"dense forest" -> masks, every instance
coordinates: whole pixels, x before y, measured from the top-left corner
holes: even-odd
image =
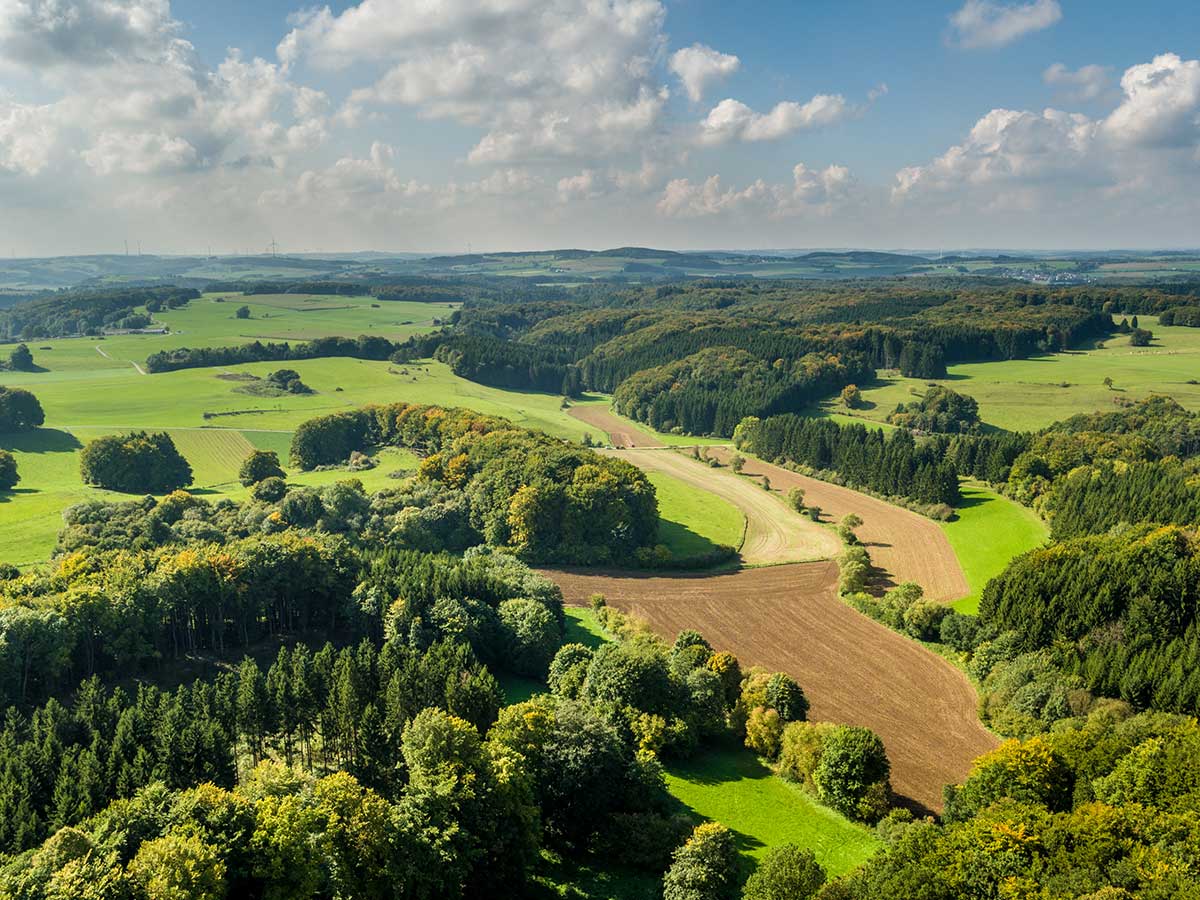
[[[888,436],[878,429],[856,424],[843,427],[830,420],[808,418],[787,414],[764,419],[748,418],[740,423],[734,433],[735,446],[775,463],[797,466],[827,480],[873,493],[910,500],[920,504],[954,506],[960,499],[958,474],[947,453],[948,442],[945,437],[917,441],[910,432],[901,429]]]
[[[145,327],[149,322],[144,316],[132,321],[136,308],[143,307],[151,312],[164,308],[175,308],[199,297],[200,293],[196,289],[168,286],[94,289],[66,291],[0,309],[0,340],[26,340],[99,334],[105,327],[122,328]]]

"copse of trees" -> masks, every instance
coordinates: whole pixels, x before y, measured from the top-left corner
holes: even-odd
[[[136,307],[159,309],[180,307],[201,295],[194,289],[161,284],[161,286],[93,289],[77,289],[51,294],[0,310],[0,340],[27,340],[99,333],[105,326],[114,326],[133,315]]]
[[[277,362],[332,357],[346,357],[371,360],[387,360],[400,346],[380,336],[362,335],[356,338],[342,337],[324,337],[297,344],[254,341],[236,346],[196,348],[177,348],[153,353],[146,359],[145,368],[150,374],[193,368],[202,368],[268,361]]]
[[[807,354],[791,363],[780,360],[770,364],[741,349],[711,347],[676,362],[639,372],[624,380],[613,394],[614,407],[621,413],[661,431],[679,430],[686,433],[730,436],[739,422],[747,416],[765,416],[802,407],[853,382],[874,376],[862,356]]]
[[[0,385],[0,433],[9,433],[29,430],[41,426],[44,422],[44,412],[35,395],[22,388]]]
[[[1159,323],[1164,326],[1173,326],[1200,327],[1200,306],[1179,306],[1162,311],[1159,315]]]
[[[292,438],[292,462],[303,469],[346,459],[351,452],[381,445],[404,446],[426,454],[419,469],[419,479],[464,492],[469,499],[471,525],[491,546],[506,547],[529,560],[597,563],[634,557],[639,549],[652,547],[657,535],[657,502],[652,484],[639,469],[624,461],[600,455],[587,448],[566,445],[543,434],[516,428],[505,420],[461,410],[396,403],[319,417],[300,424]]]
[[[957,505],[960,501],[957,470],[945,454],[948,444],[945,438],[932,438],[918,442],[908,431],[898,431],[891,435],[858,424],[843,426],[831,421],[787,414],[761,419],[751,417],[741,421],[734,433],[734,441],[739,450],[752,453],[770,461],[807,467],[819,474],[833,475],[841,484],[889,496],[901,497],[923,504]]]
[[[127,434],[104,436],[89,442],[80,453],[80,473],[84,483],[124,493],[166,493],[188,485],[192,482],[192,468],[176,447],[169,434],[165,432],[150,433],[139,431]]]
[[[945,433],[969,433],[977,431],[980,425],[977,401],[973,398],[959,393],[941,385],[930,386],[919,400],[897,406],[895,411],[888,416],[888,423],[919,431]]]

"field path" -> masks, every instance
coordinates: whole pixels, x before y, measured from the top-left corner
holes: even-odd
[[[764,490],[754,481],[736,476],[729,469],[715,469],[674,451],[663,449],[629,449],[603,452],[632,463],[645,471],[663,473],[732,503],[743,513],[747,522],[745,536],[740,552],[743,562],[749,565],[764,565],[831,558],[839,552],[840,544],[831,531],[798,515],[773,494]]]
[[[823,521],[837,521],[853,511],[864,520],[856,532],[870,553],[872,562],[892,584],[911,580],[921,585],[928,597],[945,603],[971,594],[969,583],[945,534],[936,522],[926,517],[850,489],[798,474],[774,465],[747,458],[743,470],[746,475],[769,477],[772,489],[785,493],[793,486],[805,490],[805,504],[821,507]],[[723,461],[728,461],[731,451],[716,447],[710,453]]]
[[[608,434],[613,446],[623,448],[646,447],[663,447],[663,443],[656,438],[633,427],[612,413],[608,406],[592,405],[588,406],[572,406],[567,410],[567,414]]]
[[[891,763],[893,790],[916,807],[940,812],[944,784],[963,780],[974,758],[999,744],[977,719],[975,691],[960,671],[916,643],[859,614],[836,597],[837,566],[829,561],[741,570],[731,574],[654,576],[635,573],[553,570],[546,573],[560,585],[568,603],[582,604],[594,593],[603,593],[611,605],[648,621],[657,633],[671,641],[683,628],[697,628],[715,647],[736,653],[744,668],[755,665],[788,672],[801,684],[812,705],[809,718],[867,726],[884,740]]]

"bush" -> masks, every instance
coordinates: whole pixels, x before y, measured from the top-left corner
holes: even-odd
[[[274,503],[282,499],[287,494],[287,485],[283,477],[267,477],[254,485],[251,492],[253,499],[263,502]]]
[[[131,493],[166,493],[189,485],[192,480],[192,470],[186,459],[180,454],[170,436],[165,432],[150,433],[139,431],[130,434],[107,436],[93,440],[80,453],[80,465],[81,477],[85,483],[116,491]]]
[[[732,833],[724,826],[717,823],[706,823],[696,827],[688,841],[675,852],[673,861],[663,880],[663,900],[735,900],[738,895],[738,855]]]
[[[242,463],[239,473],[239,481],[244,486],[251,486],[270,478],[283,479],[285,474],[280,465],[277,453],[273,451],[255,450]]]
[[[889,786],[890,765],[881,739],[869,729],[857,726],[839,726],[827,736],[823,743],[821,755],[812,777],[820,799],[834,809],[851,818],[871,823],[878,821],[887,811],[890,791]]]
[[[518,598],[505,601],[499,605],[498,612],[505,639],[505,654],[502,665],[515,673],[531,677],[544,678],[553,659],[561,644],[561,630],[554,616],[546,606],[534,600]]]
[[[248,306],[244,305],[237,308],[235,315],[237,319],[250,319],[251,311]]]
[[[746,724],[746,733],[745,744],[761,756],[774,761],[779,754],[784,724],[779,714],[775,709],[758,706],[751,709]]]
[[[30,392],[21,388],[0,386],[0,433],[23,431],[41,426],[44,422],[44,412],[36,397]]]
[[[800,513],[804,512],[805,508],[804,504],[805,496],[804,490],[798,487],[793,487],[789,489],[787,496],[787,502],[796,512]]]
[[[818,864],[812,851],[794,844],[784,844],[770,849],[745,884],[742,896],[743,900],[805,900],[814,896],[825,882],[826,876],[822,867]]]
[[[12,351],[9,358],[9,367],[14,370],[19,371],[30,371],[34,369],[34,362],[32,354],[26,344],[20,343]]]
[[[0,491],[12,489],[20,481],[15,457],[9,452],[4,450],[0,450]]]
[[[801,784],[815,793],[816,787],[812,777],[821,758],[825,740],[838,726],[828,723],[793,722],[788,724],[783,732],[777,770],[782,777]]]
[[[970,652],[975,648],[979,631],[979,622],[978,617],[949,611],[942,620],[940,627],[940,641],[961,652]]]

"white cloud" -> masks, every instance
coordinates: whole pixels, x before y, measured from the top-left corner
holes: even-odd
[[[174,43],[187,44],[177,38],[180,25],[172,18],[167,0],[0,0],[0,65],[29,65],[44,69],[60,66],[75,68],[157,58],[163,47]]]
[[[421,2],[415,11],[411,0],[365,0],[337,15],[326,9],[303,16],[279,47],[280,58],[289,65],[303,58],[320,67],[339,68],[355,63],[373,63],[384,68],[372,85],[353,91],[344,114],[353,122],[365,107],[410,106],[426,117],[451,119],[485,131],[467,158],[474,163],[511,163],[573,157],[595,157],[631,149],[658,125],[669,93],[654,77],[666,41],[662,31],[665,9],[658,0],[450,0]]]
[[[1085,65],[1076,70],[1071,70],[1062,63],[1054,63],[1043,72],[1043,82],[1054,88],[1067,99],[1079,102],[1087,102],[1099,99],[1108,91],[1112,82],[1111,70],[1107,67],[1096,65]]]
[[[138,175],[161,174],[185,171],[195,166],[198,156],[196,149],[182,138],[161,133],[106,133],[99,134],[93,146],[83,152],[82,156],[89,166],[99,174],[106,175],[121,172]]]
[[[1062,9],[1057,0],[1033,0],[1027,3],[997,3],[990,0],[966,0],[963,6],[950,17],[952,40],[961,47],[970,48],[1000,47],[1013,42],[1024,36],[1054,26],[1062,17]]]
[[[568,202],[575,199],[586,199],[598,196],[600,192],[601,180],[595,171],[590,169],[586,169],[576,175],[562,177],[557,183],[557,191],[560,202]]]
[[[1150,62],[1130,67],[1120,80],[1124,99],[1103,119],[1048,108],[1040,113],[996,108],[978,121],[964,140],[925,165],[908,167],[897,173],[893,199],[947,203],[979,209],[1019,209],[1029,211],[1072,205],[1089,210],[1120,196],[1146,205],[1187,203],[1200,183],[1200,60],[1185,61],[1175,54],[1162,54]],[[1107,215],[1115,215],[1116,206],[1107,208]]]
[[[741,63],[737,56],[721,53],[704,44],[696,43],[689,47],[678,50],[671,56],[669,65],[672,72],[676,74],[692,102],[700,102],[708,86],[727,77],[737,71]]]
[[[721,100],[710,112],[700,125],[700,139],[703,143],[716,144],[733,140],[752,141],[775,140],[795,131],[830,125],[850,116],[853,112],[842,95],[818,94],[804,104],[792,101],[780,102],[767,113],[758,113],[742,102],[732,99]]]
[[[1200,60],[1182,60],[1177,54],[1167,53],[1155,57],[1151,62],[1132,66],[1122,75],[1121,86],[1125,96],[1123,102],[1104,122],[1105,133],[1120,144],[1168,148],[1195,148],[1200,141]]]
[[[0,95],[0,174],[7,172],[15,174],[37,175],[48,165],[51,153],[58,140],[57,125],[49,107],[17,104],[5,101]]]
[[[725,215],[749,217],[764,216],[776,219],[804,215],[827,215],[853,198],[854,180],[846,166],[831,165],[822,170],[813,170],[800,163],[794,167],[792,184],[769,184],[759,178],[744,189],[724,188],[719,175],[712,175],[703,182],[695,183],[686,178],[672,179],[666,186],[657,203],[657,211],[666,218],[701,218]]]

